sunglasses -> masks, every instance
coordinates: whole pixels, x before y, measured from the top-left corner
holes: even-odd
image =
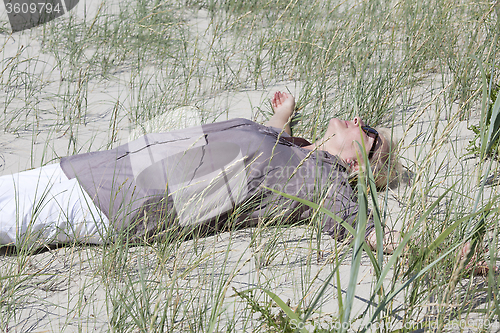
[[[369,152],[368,159],[371,160],[375,151],[376,145],[379,137],[379,133],[373,128],[369,126],[361,126],[361,128],[365,133],[368,137],[372,137],[374,140],[374,141],[371,148]]]

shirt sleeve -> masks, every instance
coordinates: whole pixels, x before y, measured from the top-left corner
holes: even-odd
[[[267,129],[271,131],[276,133],[277,134],[281,134],[281,136],[286,137],[292,137],[289,134],[282,129],[272,126],[266,126],[264,125]]]
[[[336,181],[328,187],[328,191],[325,195],[324,199],[313,200],[318,203],[323,202],[323,207],[333,213],[347,224],[351,226],[355,229],[358,220],[359,208],[357,197],[352,188],[347,181],[338,181],[338,177]],[[321,212],[318,212],[322,218],[323,232],[327,233],[333,238],[340,240],[351,237],[351,233],[340,223],[335,219]],[[373,219],[370,212],[368,212],[368,219],[365,233],[365,237],[373,230],[374,226]],[[305,211],[302,217],[308,217],[313,215],[316,209],[310,208]]]

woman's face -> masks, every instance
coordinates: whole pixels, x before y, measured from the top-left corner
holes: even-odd
[[[323,149],[334,155],[338,156],[343,160],[349,163],[353,162],[357,162],[357,155],[362,156],[359,145],[362,145],[362,141],[364,141],[367,156],[368,155],[375,141],[373,137],[368,136],[360,127],[365,125],[361,118],[355,117],[351,120],[342,120],[335,118],[331,119],[325,134],[322,140]],[[379,149],[385,140],[377,140],[375,150]]]

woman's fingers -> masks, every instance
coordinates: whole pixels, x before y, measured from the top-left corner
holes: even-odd
[[[272,99],[272,102],[273,106],[279,106],[284,103],[287,99],[291,97],[292,96],[285,92],[276,91]]]
[[[282,93],[279,91],[277,91],[274,96],[273,99],[273,103],[277,106],[281,105],[283,103],[284,99],[284,93]]]
[[[290,117],[293,113],[295,105],[295,99],[291,94],[284,92],[277,91],[274,95],[271,100],[272,107],[275,114],[278,113],[286,117]]]
[[[272,104],[275,108],[279,106],[279,104],[281,104],[280,98],[280,94],[281,94],[278,90],[274,95],[272,100]]]

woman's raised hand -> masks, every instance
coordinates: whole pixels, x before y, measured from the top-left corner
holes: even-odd
[[[272,107],[275,114],[266,122],[266,126],[269,126],[277,128],[281,130],[282,129],[291,136],[290,122],[290,118],[294,112],[295,104],[295,98],[290,94],[278,91],[277,91],[271,100]]]
[[[276,114],[283,118],[288,120],[288,118],[292,116],[295,108],[295,98],[291,94],[284,92],[277,91],[274,95],[271,101],[272,106],[275,114]]]

